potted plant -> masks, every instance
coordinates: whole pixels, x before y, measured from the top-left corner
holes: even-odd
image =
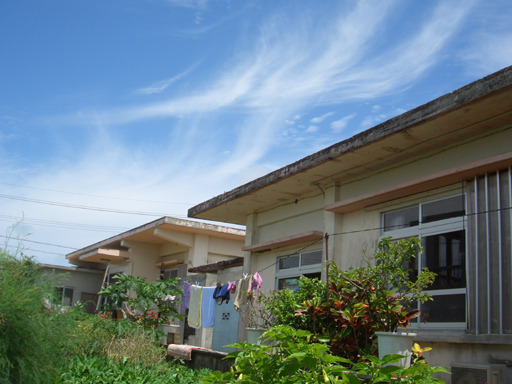
[[[388,237],[380,241],[377,252],[369,259],[364,267],[354,268],[344,271],[333,263],[329,264],[329,279],[326,285],[326,295],[312,295],[301,303],[301,307],[294,311],[296,317],[310,319],[300,323],[313,333],[318,340],[327,340],[331,353],[355,361],[359,358],[360,351],[370,352],[380,335],[403,335],[398,330],[407,328],[413,318],[419,316],[419,309],[410,310],[418,301],[423,302],[430,299],[429,295],[422,291],[433,282],[435,274],[427,270],[423,270],[416,277],[412,262],[417,252],[421,250],[420,240],[415,238],[405,239],[394,242]],[[395,348],[390,351],[379,339],[378,346],[380,354],[404,353],[405,349]],[[403,336],[397,336],[400,340],[409,338]],[[408,340],[411,348],[412,340]]]
[[[272,315],[268,307],[269,296],[262,292],[253,292],[244,292],[246,299],[240,307],[239,310],[240,317],[246,326],[247,336],[247,342],[254,344],[260,344],[261,342],[260,336],[273,324]]]

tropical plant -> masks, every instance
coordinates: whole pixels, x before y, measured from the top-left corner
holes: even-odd
[[[304,330],[296,330],[289,326],[273,326],[262,336],[271,341],[270,345],[264,344],[258,345],[246,343],[238,343],[230,346],[241,349],[227,356],[236,360],[232,369],[227,373],[213,372],[202,382],[207,384],[240,383],[288,384],[295,383],[345,383],[349,384],[406,383],[416,383],[420,384],[435,383],[442,383],[442,380],[434,378],[433,374],[440,372],[447,372],[445,368],[433,367],[425,363],[407,368],[391,365],[404,357],[400,355],[389,355],[380,360],[373,356],[365,356],[355,364],[349,360],[330,354],[328,346],[324,343],[314,342],[315,338],[313,334]]]
[[[308,285],[306,278],[302,278],[297,292],[278,293],[273,299],[271,307],[276,313],[276,324],[283,323],[307,329],[319,339],[328,339],[332,353],[356,361],[362,354],[375,353],[375,331],[396,331],[398,327],[406,328],[413,317],[418,315],[419,311],[410,307],[418,301],[423,302],[432,298],[424,290],[433,282],[435,274],[425,269],[414,277],[410,266],[417,252],[421,251],[420,240],[416,238],[403,239],[395,242],[388,238],[384,238],[379,243],[377,253],[367,261],[367,266],[343,271],[333,263],[330,263],[328,284],[320,282]],[[287,308],[286,315],[279,315],[276,310]],[[287,299],[284,307],[282,298]],[[322,293],[322,285],[327,293]]]
[[[278,325],[288,325],[294,328],[313,331],[315,329],[314,318],[307,316],[297,316],[296,311],[303,309],[305,301],[316,300],[322,302],[326,302],[326,283],[316,278],[309,278],[302,276],[298,279],[297,290],[285,289],[276,291],[272,291],[266,300],[266,306],[270,312],[273,320],[273,324]]]
[[[112,278],[116,281],[103,289],[98,293],[104,298],[106,298],[106,304],[102,309],[103,317],[108,313],[114,313],[119,309],[123,308],[123,304],[126,304],[127,310],[123,310],[124,314],[132,323],[140,325],[146,329],[156,330],[159,325],[169,323],[172,319],[183,317],[179,314],[178,307],[178,297],[182,295],[182,291],[177,288],[178,279],[158,280],[154,282],[147,282],[145,277],[138,277],[126,274],[118,274]]]

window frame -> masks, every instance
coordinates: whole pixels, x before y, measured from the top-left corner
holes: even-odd
[[[283,279],[299,279],[301,276],[309,274],[321,274],[323,262],[323,253],[322,249],[317,249],[306,251],[293,253],[286,255],[280,256],[276,258],[275,285],[275,289],[278,290],[279,288],[279,281]],[[282,269],[279,268],[280,260],[283,259],[288,258],[294,256],[299,256],[299,260],[298,267],[294,267],[290,268]],[[311,253],[320,253],[320,262],[318,263],[302,266],[302,256]]]
[[[429,322],[428,318],[426,323],[421,322],[421,316],[417,319],[411,321],[411,328],[448,329],[466,329],[468,321],[468,259],[467,203],[467,197],[465,192],[457,192],[429,199],[422,199],[412,204],[411,203],[381,212],[381,237],[390,237],[395,240],[411,237],[417,237],[422,240],[429,236],[441,235],[447,233],[460,231],[464,231],[464,237],[465,246],[464,259],[465,267],[464,276],[466,280],[465,287],[461,288],[438,289],[432,290],[425,290],[425,292],[431,294],[435,301],[436,296],[464,294],[465,310],[463,322]],[[422,222],[422,207],[426,204],[447,199],[461,196],[464,200],[464,213],[460,216],[434,221]],[[384,220],[384,215],[388,213],[408,209],[415,206],[418,208],[418,224],[414,226],[392,230],[385,231]],[[417,257],[418,266],[422,266],[422,260],[425,255],[421,252]],[[422,305],[417,302],[418,308]]]

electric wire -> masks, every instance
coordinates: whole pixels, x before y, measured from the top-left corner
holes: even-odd
[[[118,232],[127,230],[130,228],[125,227],[107,226],[103,225],[87,224],[68,222],[57,221],[14,216],[4,215],[0,215],[0,221],[12,223],[20,223],[50,227],[93,231],[106,232],[104,231],[113,232]]]
[[[79,192],[73,192],[44,188],[28,186],[2,182],[0,184],[5,185],[24,188],[38,190],[67,194],[73,195],[93,197],[108,199],[118,200],[133,201],[142,202],[163,204],[176,205],[185,205],[190,206],[190,203],[174,202],[138,199],[117,197],[113,196],[98,195]]]
[[[380,231],[386,228],[389,228],[393,226],[380,226],[378,227],[368,228],[329,234],[326,233],[327,236],[335,236],[344,235],[367,232],[374,231]],[[324,240],[325,237],[322,238],[309,243],[298,251],[286,256],[280,258],[268,266],[258,271],[261,272],[276,265],[279,261],[285,259],[303,251],[303,250],[316,244]],[[465,220],[469,217],[483,214],[494,213],[511,210],[512,207],[504,207],[500,208],[476,212],[468,214],[461,215]],[[28,242],[57,247],[70,249],[73,250],[77,250],[77,248],[41,242],[25,239],[20,239],[21,242]],[[442,226],[443,224],[437,225],[433,224],[432,227]],[[0,235],[0,237],[7,238],[9,237],[7,236]]]
[[[276,261],[258,271],[259,273],[278,264],[281,260],[285,260],[289,257],[299,254],[304,250],[326,239],[326,237],[344,235],[374,231],[381,231],[386,228],[395,227],[401,227],[400,225],[396,226],[389,226],[382,226],[371,228],[362,229],[349,231],[345,231],[336,233],[329,234],[325,233],[324,237],[320,239],[314,241],[301,248],[301,249],[290,254],[282,257],[276,258]],[[483,214],[496,213],[505,211],[512,210],[512,207],[503,207],[505,208],[500,208],[482,211],[477,212],[469,214],[465,214],[460,216],[466,219],[469,217],[478,215]],[[431,226],[432,228],[445,226],[443,224],[432,224]]]
[[[65,254],[61,253],[53,252],[49,251],[45,251],[37,249],[29,248],[20,248],[16,246],[12,245],[7,245],[8,248],[16,248],[22,254],[24,254],[24,252],[29,251],[39,253],[50,254],[60,256],[65,256]]]
[[[131,211],[128,210],[112,209],[100,207],[96,207],[77,204],[65,203],[53,201],[44,200],[22,197],[10,195],[0,194],[0,198],[23,201],[28,202],[56,206],[86,210],[95,211],[114,213],[126,214],[157,217],[167,216],[180,217],[185,217],[182,215],[164,214],[151,212]]]
[[[0,236],[0,237],[8,239],[7,241],[12,240],[10,239],[15,240],[22,243],[26,242],[39,244],[44,245],[52,246],[60,248],[70,249],[73,250],[77,250],[77,248],[73,247],[66,246],[55,244],[48,243],[39,241],[31,240],[23,238],[13,238],[9,236],[1,235]]]

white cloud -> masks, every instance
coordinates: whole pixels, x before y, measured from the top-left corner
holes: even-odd
[[[387,114],[380,114],[378,115],[374,115],[366,116],[361,123],[361,127],[362,129],[366,129],[374,126],[388,119],[389,115]]]
[[[315,125],[310,125],[306,130],[307,133],[313,133],[318,131],[319,129],[319,127]]]
[[[355,113],[344,117],[338,120],[331,122],[331,128],[333,132],[338,133],[339,133],[344,130],[350,120],[352,120],[356,115]]]
[[[310,120],[311,123],[316,124],[323,122],[325,119],[335,114],[336,113],[332,111],[324,114],[320,116],[315,117]]]

